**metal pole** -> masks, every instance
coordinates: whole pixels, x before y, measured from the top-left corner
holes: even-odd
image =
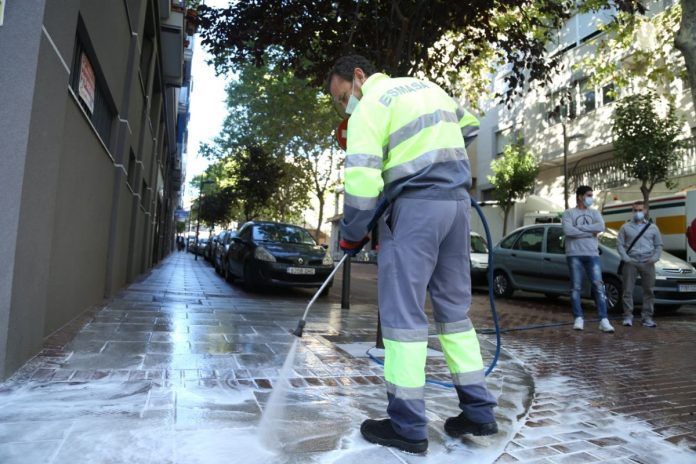
[[[569,208],[568,197],[568,180],[567,161],[569,142],[567,135],[567,130],[565,122],[562,123],[563,135],[563,165],[564,187],[564,206],[566,210]]]
[[[201,203],[203,184],[203,179],[201,176],[201,180],[199,190],[199,199],[197,209],[197,219],[195,239],[195,246],[194,251],[195,255],[195,259],[197,262],[198,254],[198,243],[199,237],[200,217]]]
[[[351,259],[347,259],[343,267],[342,285],[341,306],[342,309],[350,309],[350,281],[351,263]]]

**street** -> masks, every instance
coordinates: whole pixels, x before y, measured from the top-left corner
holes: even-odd
[[[287,331],[294,327],[313,291],[281,289],[248,294],[238,285],[227,284],[205,260],[194,261],[192,254],[175,253],[103,306],[89,311],[48,338],[43,351],[0,387],[0,463],[78,463],[82,462],[177,463],[257,462],[261,463],[378,462],[392,463],[451,462],[692,462],[696,445],[696,375],[691,354],[696,346],[696,310],[688,307],[676,314],[657,318],[658,329],[617,327],[616,334],[602,334],[589,321],[583,333],[573,332],[570,325],[504,333],[502,357],[487,383],[500,404],[496,411],[501,433],[492,437],[454,439],[443,434],[442,421],[458,411],[455,392],[434,384],[425,388],[431,446],[426,456],[414,456],[367,443],[359,436],[359,424],[365,417],[383,417],[386,400],[381,367],[362,354],[374,341],[376,329],[376,265],[353,264],[351,310],[340,310],[340,274],[329,298],[321,298],[312,309],[287,384],[277,376],[294,339]],[[497,303],[503,329],[571,321],[567,299],[548,302],[536,295],[520,295]],[[495,337],[484,330],[492,327],[485,290],[475,291],[472,313],[487,364],[493,356]],[[271,418],[269,430],[257,429],[272,388],[286,387],[281,414]],[[427,377],[437,381],[450,381],[446,363],[436,350],[428,360]],[[430,348],[438,349],[437,337],[431,337]]]

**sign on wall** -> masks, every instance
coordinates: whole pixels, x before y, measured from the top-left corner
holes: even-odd
[[[84,53],[82,53],[81,58],[79,84],[78,89],[80,97],[92,114],[94,111],[95,89],[95,76],[93,68],[90,61]]]

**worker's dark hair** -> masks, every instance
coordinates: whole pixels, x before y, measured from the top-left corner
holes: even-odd
[[[640,205],[645,207],[645,202],[642,200],[637,200],[633,202],[633,205],[636,206]]]
[[[360,55],[347,55],[338,59],[334,64],[327,76],[325,83],[325,88],[328,94],[330,91],[330,87],[332,76],[337,75],[348,82],[353,80],[354,69],[361,68],[367,77],[377,72],[374,64],[364,57]]]
[[[586,193],[593,190],[592,187],[583,185],[581,186],[579,186],[576,190],[576,196],[584,196],[585,194]]]

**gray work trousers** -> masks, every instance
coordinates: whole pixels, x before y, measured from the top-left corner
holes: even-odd
[[[469,217],[471,209],[470,200],[435,200],[398,197],[380,221],[380,244],[378,276],[380,317],[385,346],[385,380],[387,385],[388,413],[395,431],[406,438],[419,440],[427,438],[427,425],[424,396],[426,354],[428,339],[428,318],[425,312],[426,291],[430,293],[438,335],[450,369],[461,409],[468,420],[478,423],[491,423],[495,421],[493,411],[496,401],[486,387],[483,362],[475,330],[468,316],[471,302],[471,287],[469,263],[470,247]]]
[[[655,264],[650,262],[642,263],[634,263],[624,262],[622,274],[623,282],[623,304],[624,318],[632,318],[634,309],[633,294],[636,280],[638,275],[640,275],[643,293],[642,314],[642,319],[652,318],[654,311],[654,306],[655,268]]]

